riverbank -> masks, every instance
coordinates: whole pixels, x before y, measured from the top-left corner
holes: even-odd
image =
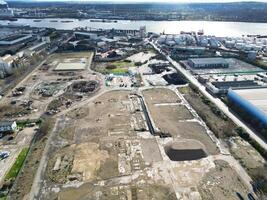
[[[91,18],[85,17],[76,17],[72,19],[83,20],[98,20],[115,21],[119,20],[136,21],[153,21],[157,22],[168,21],[188,21],[190,20],[176,19],[152,19],[154,18],[148,19],[134,19],[125,17],[124,19],[119,19],[115,17],[106,18],[94,17],[96,18],[89,17]],[[52,19],[56,18],[61,19],[68,19],[68,17],[60,16],[44,16],[46,17],[39,16],[41,17],[35,16],[30,16],[26,17],[25,16],[21,17],[5,18],[0,18],[0,20],[7,21],[16,21],[19,19]],[[197,22],[199,21],[212,22],[234,22],[253,23],[259,23],[266,24],[266,21],[252,20],[236,20],[234,21],[230,19],[228,20],[216,20],[198,19],[192,19],[189,21],[193,21]]]
[[[0,24],[3,25],[13,24],[28,25],[31,27],[37,27],[54,28],[60,30],[72,30],[76,28],[86,28],[84,27],[95,29],[118,29],[137,30],[142,26],[146,26],[147,32],[161,33],[170,34],[178,34],[182,31],[187,31],[185,32],[204,30],[205,35],[214,35],[224,37],[241,37],[244,35],[267,35],[267,23],[250,23],[246,22],[206,21],[156,21],[142,20],[138,21],[122,20],[117,20],[117,22],[105,23],[107,22],[92,22],[88,19],[81,20],[72,18],[64,18],[64,20],[72,21],[68,23],[62,23],[62,18],[44,18],[37,22],[35,21],[37,18],[32,19],[22,18],[18,18],[17,22],[12,22],[0,20]]]

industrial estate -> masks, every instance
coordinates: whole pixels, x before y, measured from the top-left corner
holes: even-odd
[[[25,3],[25,8],[19,3],[20,9],[9,8],[8,3],[0,1],[0,10],[0,41],[0,200],[81,200],[85,199],[128,200],[263,200],[267,197],[267,37],[263,35],[247,35],[232,37],[224,37],[205,34],[205,30],[170,34],[147,31],[147,27],[143,25],[138,29],[94,28],[80,27],[70,30],[60,28],[39,27],[13,22],[16,18],[32,14]],[[35,18],[36,24],[48,19],[50,23],[71,23],[72,19],[49,19],[42,15],[45,19]],[[118,23],[107,18],[90,20],[95,23]],[[7,25],[3,20],[10,20]],[[61,4],[55,4],[60,8]]]

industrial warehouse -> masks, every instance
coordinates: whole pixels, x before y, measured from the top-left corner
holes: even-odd
[[[234,58],[229,58],[215,57],[213,58],[197,58],[185,60],[180,61],[181,64],[193,74],[196,75],[218,74],[227,74],[227,75],[231,74],[240,73],[259,73],[264,71],[264,70],[258,67],[238,59]]]
[[[32,37],[32,35],[30,34],[28,35],[16,35],[8,37],[4,39],[0,40],[0,45],[11,45],[18,44],[18,43],[27,41],[31,39]]]
[[[252,89],[247,89],[229,90],[227,95],[228,99],[230,102],[235,108],[235,110],[240,111],[240,114],[244,119],[249,120],[263,128],[267,128],[267,88],[260,88],[254,89],[256,88]]]
[[[228,68],[229,66],[229,64],[225,59],[221,58],[201,58],[199,59],[189,59],[189,61],[188,62],[191,67],[196,68]]]

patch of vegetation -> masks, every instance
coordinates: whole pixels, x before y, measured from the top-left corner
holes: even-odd
[[[22,149],[16,160],[16,161],[11,168],[7,174],[5,178],[6,182],[8,180],[14,180],[17,176],[23,164],[29,150],[29,148],[27,147],[23,149]]]
[[[254,169],[250,174],[253,180],[253,184],[252,184],[254,189],[259,196],[262,196],[262,193],[267,194],[267,166],[265,163],[265,166],[258,168]],[[265,198],[261,198],[259,199],[263,199]]]
[[[183,94],[188,94],[189,90],[190,89],[186,86],[187,87],[179,87],[179,92]]]
[[[128,72],[128,69],[122,68],[117,68],[109,71],[112,73],[117,74],[124,74]]]
[[[130,61],[130,63],[128,59],[128,61],[122,60],[124,61],[117,61],[112,63],[112,65],[115,65],[117,67],[131,67],[135,65]]]
[[[7,198],[7,196],[2,196],[1,198],[0,196],[0,200],[6,200]]]
[[[265,165],[262,167],[255,168],[248,171],[249,175],[252,177],[253,181],[252,185],[254,189],[259,196],[261,196],[262,192],[266,195],[267,193],[267,166],[265,162]],[[245,140],[251,144],[251,146],[255,148],[261,155],[266,161],[267,158],[267,151],[259,145],[256,141],[252,139],[248,133],[241,127],[237,127],[235,130],[238,135]]]
[[[18,121],[16,122],[18,127],[20,128],[24,128],[29,126],[34,123],[34,124],[39,125],[41,124],[41,120],[40,119],[38,120],[34,120],[26,119],[28,120]]]
[[[106,69],[108,70],[112,70],[118,68],[114,65],[107,65]]]
[[[216,105],[215,105],[208,99],[201,94],[198,89],[193,85],[189,84],[190,87],[184,88],[186,87],[183,87],[182,92],[184,92],[184,96],[186,99],[190,104],[197,112],[200,117],[204,120],[207,125],[213,132],[217,138],[227,138],[232,136],[235,135],[234,128],[235,130],[236,126],[231,120],[229,120],[222,111],[218,109]],[[180,87],[179,90],[180,92]]]
[[[235,130],[236,133],[242,138],[248,142],[262,155],[265,160],[267,159],[267,151],[259,145],[256,141],[252,139],[248,133],[241,127],[237,127]]]
[[[27,115],[31,112],[25,108],[20,106],[4,105],[0,107],[0,118],[2,118],[6,117],[11,118],[21,116]]]
[[[43,120],[38,131],[35,136],[33,143],[29,151],[26,159],[24,165],[16,179],[16,185],[15,183],[9,192],[8,196],[12,199],[22,199],[26,196],[25,195],[29,193],[34,179],[35,174],[38,168],[40,159],[41,157],[46,144],[47,138],[47,136],[51,131],[54,126],[55,122],[53,118],[50,118]],[[11,185],[10,183],[6,183],[6,185]]]
[[[52,100],[49,104],[47,108],[47,110],[56,110],[63,105],[62,100],[58,99],[53,99],[55,100]]]

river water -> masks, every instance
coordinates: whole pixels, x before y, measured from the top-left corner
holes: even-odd
[[[160,33],[164,32],[167,34],[176,34],[181,32],[179,31],[195,31],[204,30],[205,35],[228,36],[236,36],[260,34],[261,35],[267,35],[267,23],[258,23],[236,22],[230,22],[208,21],[138,21],[122,20],[118,20],[117,23],[92,22],[88,19],[89,20],[68,19],[56,19],[46,18],[37,23],[34,19],[19,19],[16,22],[0,21],[0,24],[4,25],[8,23],[21,24],[27,24],[33,27],[46,27],[67,30],[71,30],[74,28],[81,27],[96,28],[109,29],[113,28],[118,29],[138,29],[142,26],[146,26],[147,31],[152,32]],[[62,23],[62,21],[72,21],[67,23]]]

